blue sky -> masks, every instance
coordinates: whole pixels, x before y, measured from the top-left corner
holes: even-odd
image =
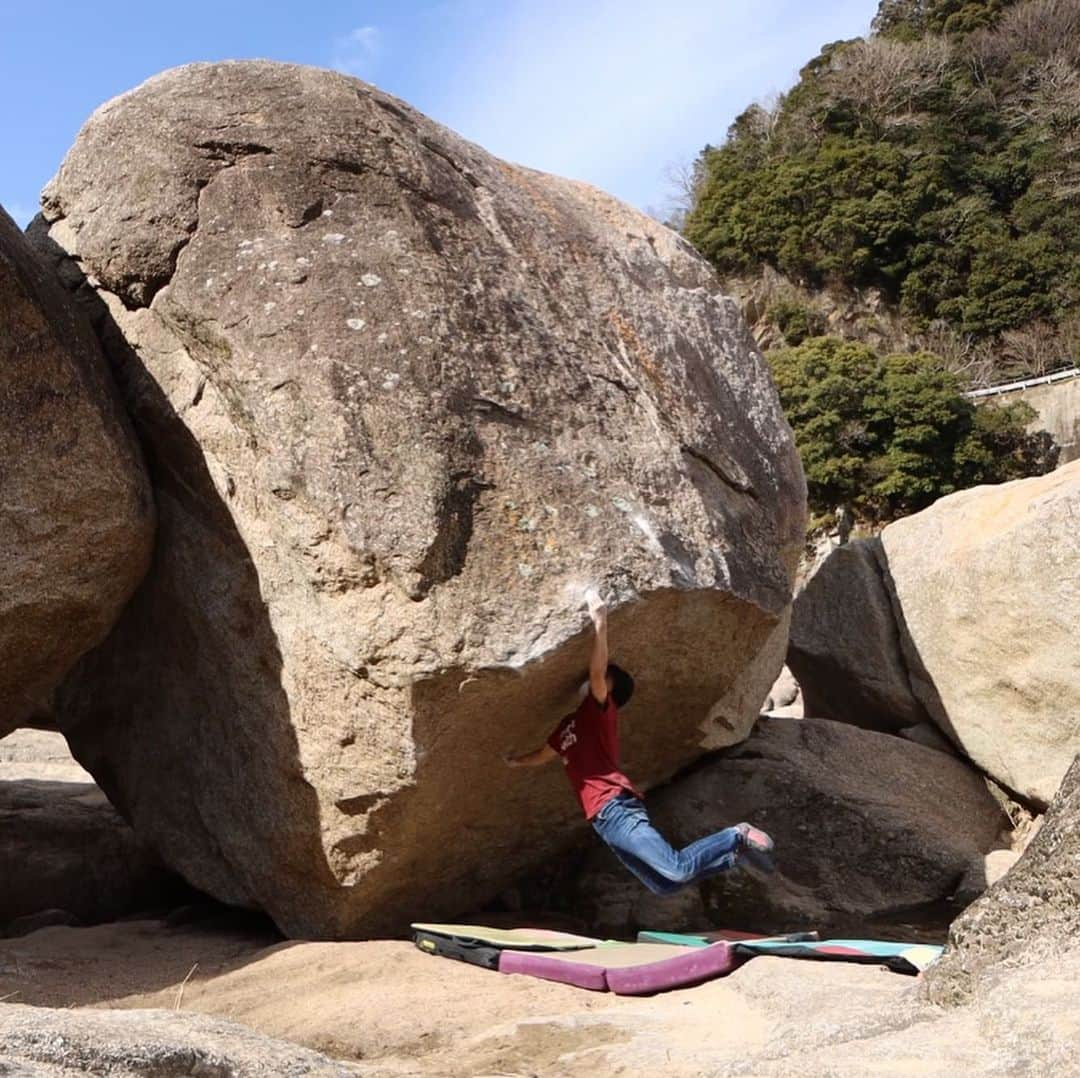
[[[746,105],[792,85],[798,69],[826,42],[867,32],[877,0],[760,0],[751,6],[735,0],[399,0],[287,3],[274,0],[186,0],[181,4],[59,0],[46,7],[23,0],[0,0],[0,202],[24,225],[35,210],[40,189],[54,173],[85,119],[101,103],[162,70],[190,61],[258,57],[337,68],[371,81],[508,160],[592,182],[641,208],[661,207],[666,197],[665,167],[690,158],[707,142],[720,142],[730,122]]]

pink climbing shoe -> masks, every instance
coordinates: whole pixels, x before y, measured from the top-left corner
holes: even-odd
[[[773,872],[775,868],[771,855],[774,848],[774,843],[771,837],[763,831],[743,821],[735,826],[741,837],[739,859],[760,870],[767,873]]]
[[[736,824],[736,828],[742,836],[744,847],[760,852],[769,853],[774,849],[774,842],[768,834],[746,822]]]

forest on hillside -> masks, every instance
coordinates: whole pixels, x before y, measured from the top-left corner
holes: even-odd
[[[839,292],[857,296],[872,288],[900,322],[914,349],[934,351],[966,386],[1043,372],[1072,362],[1080,353],[1080,14],[1079,0],[883,0],[870,37],[830,44],[805,66],[795,87],[771,105],[752,105],[735,121],[722,145],[706,147],[695,163],[683,234],[728,278],[772,274],[791,284],[791,293],[774,301],[771,318],[788,346],[822,331],[814,297]]]

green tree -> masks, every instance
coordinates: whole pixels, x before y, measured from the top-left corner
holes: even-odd
[[[979,483],[992,483],[1046,472],[1056,464],[1057,449],[1045,434],[1031,435],[1025,429],[1034,414],[1026,405],[1008,407],[976,406],[962,392],[955,376],[944,369],[937,357],[924,353],[882,356],[863,344],[820,336],[770,354],[769,359],[784,411],[793,429],[807,478],[809,502],[814,519],[820,520],[840,505],[850,506],[861,518],[880,524],[923,508],[943,495]]]
[[[880,33],[893,35],[905,40],[913,40],[926,33],[939,33],[962,34],[993,24],[1005,8],[1016,0],[883,0],[874,22],[875,29]]]
[[[960,335],[993,344],[1004,333],[1037,324],[1055,326],[1066,322],[1080,305],[1080,61],[1075,8],[1048,0],[885,0],[878,15],[878,36],[830,44],[802,70],[799,82],[772,110],[750,107],[730,128],[725,142],[702,153],[684,234],[723,274],[754,275],[771,266],[807,289],[878,287],[915,334],[942,323]]]

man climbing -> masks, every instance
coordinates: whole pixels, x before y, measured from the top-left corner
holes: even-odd
[[[669,895],[702,877],[731,869],[743,857],[768,871],[773,841],[766,833],[744,822],[697,840],[676,851],[651,824],[641,795],[619,768],[618,711],[628,704],[634,689],[633,677],[608,659],[607,609],[595,590],[587,598],[595,632],[589,667],[588,690],[577,710],[562,720],[543,747],[521,756],[507,756],[506,763],[513,767],[541,765],[561,755],[569,779],[593,827],[623,865],[655,894]]]

